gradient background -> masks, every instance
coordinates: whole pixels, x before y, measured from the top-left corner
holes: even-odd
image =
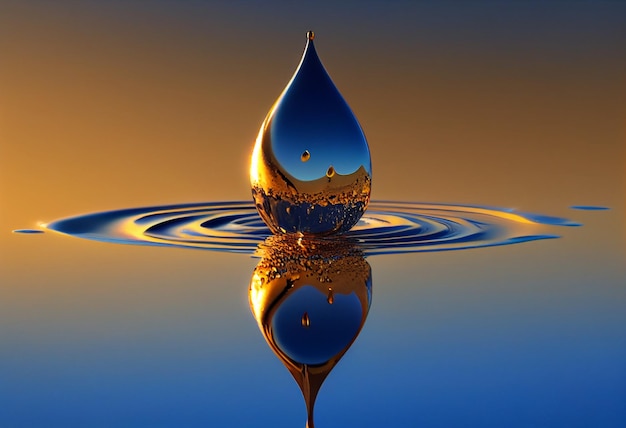
[[[256,260],[246,256],[173,249],[118,246],[53,235],[16,235],[10,231],[75,214],[134,206],[250,198],[248,171],[250,150],[264,116],[295,70],[309,29],[316,31],[316,46],[324,64],[359,119],[370,142],[374,173],[372,198],[495,205],[567,217],[584,223],[584,227],[558,230],[564,238],[514,246],[455,252],[373,257],[374,298],[370,316],[359,339],[329,377],[319,396],[316,415],[318,426],[529,427],[622,427],[626,425],[625,154],[626,3],[619,2],[367,2],[273,2],[131,1],[36,2],[27,0],[0,2],[0,427],[98,427],[303,426],[304,406],[294,381],[264,342],[247,307],[247,286]],[[610,206],[611,211],[585,212],[568,209],[577,204]]]

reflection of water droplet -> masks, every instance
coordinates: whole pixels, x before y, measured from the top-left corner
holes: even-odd
[[[367,141],[356,118],[329,76],[317,55],[313,41],[314,36],[311,31],[307,36],[307,43],[302,60],[294,76],[268,114],[261,128],[253,150],[250,172],[253,197],[260,216],[273,233],[296,232],[315,234],[343,233],[351,229],[358,221],[365,211],[369,202],[371,183],[371,160]],[[286,207],[291,207],[291,214],[286,214]]]
[[[307,312],[304,312],[304,313],[301,319],[301,325],[306,328],[310,327],[310,320],[309,316]]]
[[[299,385],[306,403],[308,426],[313,427],[314,406],[318,392],[327,376],[355,340],[365,322],[371,301],[371,269],[361,252],[350,240],[340,238],[322,238],[313,245],[313,240],[308,236],[278,235],[267,238],[261,252],[262,258],[254,271],[249,290],[250,307],[264,337],[274,352],[281,360]],[[328,294],[331,289],[319,279],[317,273],[321,267],[323,275],[332,281],[333,305],[328,306]],[[284,279],[277,279],[274,275],[275,269],[287,272],[293,280],[292,287],[287,290]],[[258,277],[268,277],[265,287],[259,286]],[[314,246],[318,247],[316,251],[308,251]]]

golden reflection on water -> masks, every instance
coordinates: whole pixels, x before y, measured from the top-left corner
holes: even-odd
[[[262,333],[271,349],[287,368],[300,387],[307,407],[307,427],[313,428],[313,412],[315,400],[326,377],[353,343],[365,322],[371,302],[371,268],[357,247],[344,240],[336,239],[316,240],[290,235],[269,237],[261,247],[262,258],[254,270],[249,290],[250,307]]]

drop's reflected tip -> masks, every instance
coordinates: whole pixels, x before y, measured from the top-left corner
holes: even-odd
[[[309,30],[306,34],[307,40],[311,40],[310,41],[314,40],[315,36],[314,32],[311,30]]]

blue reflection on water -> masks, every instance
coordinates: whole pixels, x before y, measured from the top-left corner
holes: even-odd
[[[605,206],[601,206],[583,205],[576,205],[569,207],[572,209],[578,210],[593,211],[603,211],[608,210],[611,208]]]

